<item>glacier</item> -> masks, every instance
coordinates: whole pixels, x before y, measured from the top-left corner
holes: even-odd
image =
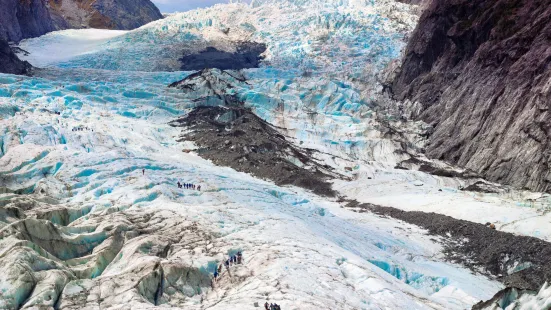
[[[213,91],[234,95],[263,119],[281,129],[282,134],[301,147],[317,150],[316,158],[344,176],[331,182],[341,197],[403,209],[439,213],[479,223],[494,222],[500,230],[550,240],[548,195],[514,190],[492,195],[457,190],[468,181],[411,170],[394,169],[406,156],[400,152],[403,142],[389,138],[383,121],[394,122],[376,109],[379,74],[399,55],[417,19],[416,7],[388,0],[347,0],[315,1],[257,0],[251,4],[233,3],[173,15],[132,31],[66,30],[23,41],[20,46],[30,54],[21,57],[39,68],[33,77],[0,74],[0,264],[7,272],[0,275],[0,308],[117,309],[187,308],[192,309],[253,309],[267,301],[277,303],[286,309],[464,309],[491,297],[504,286],[495,279],[446,260],[440,240],[419,227],[369,213],[358,213],[345,207],[341,199],[322,197],[295,186],[279,186],[200,158],[189,141],[180,141],[181,129],[168,124],[199,106],[196,99],[211,94],[203,87],[191,93],[167,86],[193,74],[180,71],[177,59],[185,52],[195,52],[210,46],[231,51],[234,42],[244,39],[268,45],[261,68],[241,70],[247,81],[230,78],[221,70],[210,70],[213,79],[223,80],[232,87]],[[243,250],[245,264],[233,266],[213,283],[212,271],[227,255]],[[415,123],[402,126],[404,136],[416,136],[427,124]],[[201,191],[178,189],[177,181],[203,185]],[[545,288],[529,303],[542,303],[549,290]]]

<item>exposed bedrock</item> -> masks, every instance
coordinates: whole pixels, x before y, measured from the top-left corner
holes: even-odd
[[[231,105],[234,101],[233,96],[228,95],[233,89],[247,84],[246,79],[239,71],[228,71],[216,69],[206,69],[194,73],[179,81],[176,81],[168,86],[180,89],[187,97],[195,101],[199,107],[199,105],[210,105],[214,106],[221,105]]]
[[[15,54],[12,50],[7,41],[0,38],[0,73],[4,73],[22,75],[30,73],[32,67],[29,63],[25,61],[21,61]]]
[[[27,1],[13,0],[0,0],[0,39],[4,39],[8,41],[20,41],[21,39],[40,36],[56,29],[53,22],[48,8],[47,1],[41,0],[31,0]]]
[[[194,54],[186,54],[180,59],[181,65],[181,70],[186,71],[199,70],[213,68],[224,70],[237,70],[251,68],[258,68],[262,59],[261,54],[265,52],[267,48],[265,44],[253,42],[236,42],[234,47],[230,51],[218,49],[214,47],[207,47],[206,49]]]
[[[425,11],[408,44],[403,64],[392,85],[395,98],[405,102],[403,112],[434,125],[434,131],[425,152],[431,157],[444,160],[471,170],[490,180],[522,188],[551,192],[551,155],[550,151],[551,119],[550,115],[551,99],[551,48],[551,1],[483,0],[470,1],[462,0],[447,1],[435,0]]]
[[[102,28],[128,30],[134,29],[156,20],[162,19],[163,17],[158,8],[149,0],[96,0],[91,5],[91,17],[88,21],[88,26],[94,28]],[[70,25],[74,27],[79,25]]]
[[[117,29],[128,30],[137,28],[150,22],[163,18],[157,7],[149,0],[94,0],[90,1],[70,0],[31,0],[27,1],[13,0],[0,0],[0,39],[17,42],[26,38],[37,37],[52,31],[64,29],[98,28],[107,29]]]

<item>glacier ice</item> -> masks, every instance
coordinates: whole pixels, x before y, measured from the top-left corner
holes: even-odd
[[[436,291],[410,285],[388,274],[369,262],[375,260],[388,262],[428,277],[451,279],[449,286],[477,299],[489,298],[499,285],[454,266],[424,258],[433,256],[439,248],[421,232],[415,232],[420,242],[417,246],[405,235],[395,236],[399,231],[387,219],[384,230],[376,217],[343,214],[338,205],[297,189],[278,187],[226,168],[216,167],[194,155],[182,153],[177,130],[167,124],[193,107],[195,102],[176,89],[166,88],[168,84],[184,77],[189,73],[139,73],[100,71],[85,69],[56,69],[44,73],[41,77],[12,77],[18,81],[1,86],[8,89],[23,89],[29,93],[28,97],[4,99],[21,110],[1,124],[4,155],[0,158],[2,186],[14,191],[28,189],[36,195],[51,197],[79,208],[87,208],[85,212],[71,211],[78,219],[62,220],[52,214],[51,221],[77,229],[74,233],[84,236],[101,232],[98,220],[118,213],[170,210],[206,227],[213,227],[220,239],[209,255],[196,253],[196,264],[186,267],[161,264],[165,274],[178,274],[182,268],[206,269],[210,261],[222,261],[225,254],[236,248],[243,249],[248,257],[256,257],[246,269],[232,271],[246,283],[242,290],[220,281],[222,288],[212,290],[199,275],[189,280],[167,279],[171,284],[162,303],[191,307],[200,295],[208,303],[218,302],[220,290],[231,290],[234,297],[220,304],[240,305],[245,309],[264,297],[260,292],[270,292],[271,298],[284,305],[332,305],[339,308],[391,306],[398,309],[418,299],[442,307],[461,307],[451,303],[452,297],[429,297]],[[146,304],[155,302],[155,285],[162,275],[149,254],[132,254],[133,240],[109,239],[108,235],[129,225],[122,218],[118,228],[89,246],[103,247],[88,256],[72,258],[69,269],[57,268],[63,273],[54,278],[66,289],[48,291],[52,296],[59,293],[62,308],[70,309],[78,306],[84,293],[95,297],[96,281],[119,283],[124,287],[138,285],[139,289],[124,299],[138,306],[137,296],[146,296]],[[307,94],[317,87],[340,98],[334,102],[352,102],[357,95],[351,89],[318,79],[300,88],[292,79],[286,83],[295,100],[289,100],[290,110],[299,109],[301,93]],[[351,127],[348,121],[353,116],[334,115],[334,104],[329,100],[319,108],[319,119],[333,126]],[[129,261],[144,264],[143,285],[132,282],[128,275],[121,264]],[[178,191],[174,185],[179,180],[205,184],[202,192]],[[246,99],[247,103],[265,118],[278,122],[269,109],[260,112],[262,100]],[[326,140],[340,140],[338,127],[328,139],[309,139],[309,145],[334,145]],[[192,263],[187,255],[168,254],[171,260]],[[277,85],[268,79],[259,81],[258,91]],[[295,110],[296,119],[287,118],[300,128],[303,115]],[[384,251],[375,245],[381,242],[391,245],[394,251]],[[413,256],[426,262],[424,266],[407,260]],[[482,289],[474,290],[464,283],[478,282]],[[258,287],[258,295],[250,296],[248,286]],[[16,285],[13,278],[3,279],[2,285]],[[155,95],[145,96],[127,96],[136,91]],[[284,282],[284,295],[273,285]],[[237,91],[247,94],[251,89],[239,85]],[[184,290],[186,281],[200,281]],[[422,287],[434,287],[430,281],[424,281]],[[285,295],[301,297],[285,301]],[[75,254],[56,254],[65,259]],[[288,257],[283,253],[296,253],[297,257]],[[462,306],[475,302],[466,298]],[[251,276],[252,269],[263,278]],[[117,304],[117,300],[107,299],[106,303]],[[293,89],[305,89],[293,95]],[[96,98],[112,98],[108,102]],[[36,295],[33,300],[39,301],[41,295]],[[80,101],[78,107],[69,103]],[[197,284],[202,293],[197,296]],[[117,219],[107,221],[116,225]],[[87,226],[93,231],[82,231]],[[47,282],[36,282],[45,287]],[[335,261],[345,258],[339,265]],[[85,130],[71,131],[78,127]]]
[[[387,62],[397,57],[404,44],[404,33],[412,30],[417,18],[410,6],[390,0],[373,1],[315,1],[311,3],[296,1],[267,1],[250,6],[243,3],[235,3],[171,15],[163,20],[151,23],[131,32],[101,32],[92,31],[82,32],[70,30],[47,34],[38,41],[34,39],[23,41],[20,48],[32,50],[38,47],[52,52],[59,44],[76,46],[66,53],[39,59],[22,57],[43,66],[48,65],[69,67],[142,71],[170,71],[179,70],[180,66],[177,60],[185,52],[196,52],[210,46],[233,52],[231,42],[246,40],[267,43],[266,65],[284,69],[294,69],[331,74],[346,72],[346,78],[362,78],[382,69]],[[230,29],[227,34],[223,29]]]
[[[403,208],[431,210],[475,221],[502,223],[504,229],[528,235],[536,234],[525,221],[546,221],[536,210],[516,206],[523,196],[476,195],[455,190],[463,181],[394,168],[403,158],[400,143],[388,138],[374,107],[377,76],[389,62],[398,57],[406,36],[416,22],[415,7],[388,0],[349,0],[313,1],[255,0],[252,5],[233,3],[174,15],[127,33],[98,30],[63,31],[24,41],[20,46],[30,52],[29,62],[47,69],[37,71],[34,78],[0,74],[0,233],[7,237],[0,240],[0,265],[11,272],[0,275],[0,307],[53,306],[63,309],[118,308],[148,309],[160,304],[168,307],[198,309],[253,308],[254,302],[275,301],[286,309],[407,309],[463,309],[493,296],[503,285],[443,260],[440,245],[419,228],[367,213],[355,213],[342,208],[338,201],[320,197],[299,188],[279,186],[224,167],[218,167],[191,152],[193,145],[178,141],[180,130],[168,124],[197,106],[196,98],[211,96],[214,105],[219,94],[235,95],[260,117],[277,126],[293,143],[320,151],[317,158],[348,177],[333,181],[335,189],[350,198]],[[193,74],[179,71],[178,56],[210,46],[230,50],[234,41],[244,39],[266,43],[268,48],[261,68],[241,71],[242,76],[230,76],[219,70],[211,70],[212,79],[224,79],[232,89],[200,89],[189,93],[167,86]],[[213,285],[209,273],[216,263],[238,249],[244,251],[246,264],[231,269],[229,274]],[[203,185],[202,192],[177,189],[178,180]],[[551,231],[539,228],[539,237],[550,240]],[[25,223],[34,223],[35,234],[25,231]],[[43,233],[44,241],[32,237]],[[497,212],[506,205],[508,213]],[[414,131],[424,124],[413,124]],[[414,186],[416,179],[425,186]]]

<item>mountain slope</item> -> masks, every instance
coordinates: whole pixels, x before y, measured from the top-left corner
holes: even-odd
[[[406,107],[412,115],[433,125],[434,131],[426,150],[429,156],[447,161],[474,170],[490,180],[532,190],[551,191],[551,155],[550,151],[551,123],[550,119],[551,86],[551,35],[551,0],[528,1],[506,0],[448,1],[436,0],[424,13],[408,45],[402,68],[393,84],[393,91],[398,100],[410,100]]]
[[[0,0],[0,38],[17,42],[23,39],[40,36],[54,30],[90,28],[115,29],[127,30],[136,28],[163,17],[157,7],[149,0],[95,0],[91,1],[73,0],[54,0],[50,1],[40,0],[21,1],[17,0]]]
[[[158,8],[149,0],[96,0],[92,1],[72,0],[56,0],[50,2],[50,12],[54,18],[54,23],[57,29],[70,29],[89,28],[110,29],[129,30],[137,28],[155,20],[162,19],[163,17]]]
[[[8,43],[4,40],[0,39],[0,73],[18,74],[19,75],[28,73],[31,67],[29,63],[25,61],[21,61],[13,52],[11,48]]]
[[[35,37],[39,36],[56,29],[51,19],[47,4],[44,0],[32,0],[28,1],[8,0],[0,0],[0,39],[4,39],[10,41],[18,41],[24,38]]]

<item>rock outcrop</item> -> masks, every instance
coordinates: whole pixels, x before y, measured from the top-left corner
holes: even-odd
[[[522,188],[549,192],[551,188],[551,159],[550,146],[551,124],[550,112],[551,102],[551,0],[518,1],[514,0],[457,0],[451,1],[435,0],[425,11],[408,44],[404,61],[393,83],[392,88],[395,98],[406,103],[403,108],[415,118],[424,120],[435,127],[426,151],[430,157],[444,160],[475,171],[490,180]]]
[[[95,28],[128,30],[136,28],[155,20],[164,18],[157,7],[149,0],[96,0],[92,1],[70,0],[31,0],[27,1],[11,0],[0,0],[0,38],[10,41],[18,42],[23,39],[40,36],[51,31],[66,29]]]
[[[89,28],[112,29],[129,30],[134,29],[153,21],[164,18],[158,8],[149,0],[100,0],[90,1],[68,0],[52,0],[50,3],[50,11],[57,29],[76,28]]]
[[[31,68],[31,65],[25,61],[21,61],[14,53],[9,45],[7,41],[0,39],[0,73],[19,74],[17,75],[27,74]]]
[[[231,92],[238,84],[247,84],[246,78],[238,72],[213,69],[207,69],[193,74],[180,81],[174,83],[169,86],[182,90],[186,97],[193,99],[197,106],[186,116],[172,122],[170,126],[186,128],[181,137],[181,141],[193,141],[198,148],[197,153],[219,165],[231,167],[238,171],[249,173],[260,178],[273,180],[277,185],[293,185],[311,190],[317,194],[327,196],[336,196],[328,180],[339,176],[328,167],[316,161],[313,155],[314,151],[299,147],[293,144],[292,140],[280,133],[277,128],[259,117]]]
[[[238,42],[235,48],[236,52],[229,52],[218,49],[214,47],[208,47],[204,50],[195,54],[185,54],[180,60],[182,64],[181,70],[186,71],[199,70],[211,68],[215,68],[223,70],[237,70],[251,68],[258,68],[262,59],[261,54],[266,51],[266,45],[261,43],[251,42]]]
[[[46,1],[42,0],[31,0],[27,1],[11,0],[0,0],[0,38],[9,41],[18,41],[25,38],[40,36],[56,29],[52,21]]]

